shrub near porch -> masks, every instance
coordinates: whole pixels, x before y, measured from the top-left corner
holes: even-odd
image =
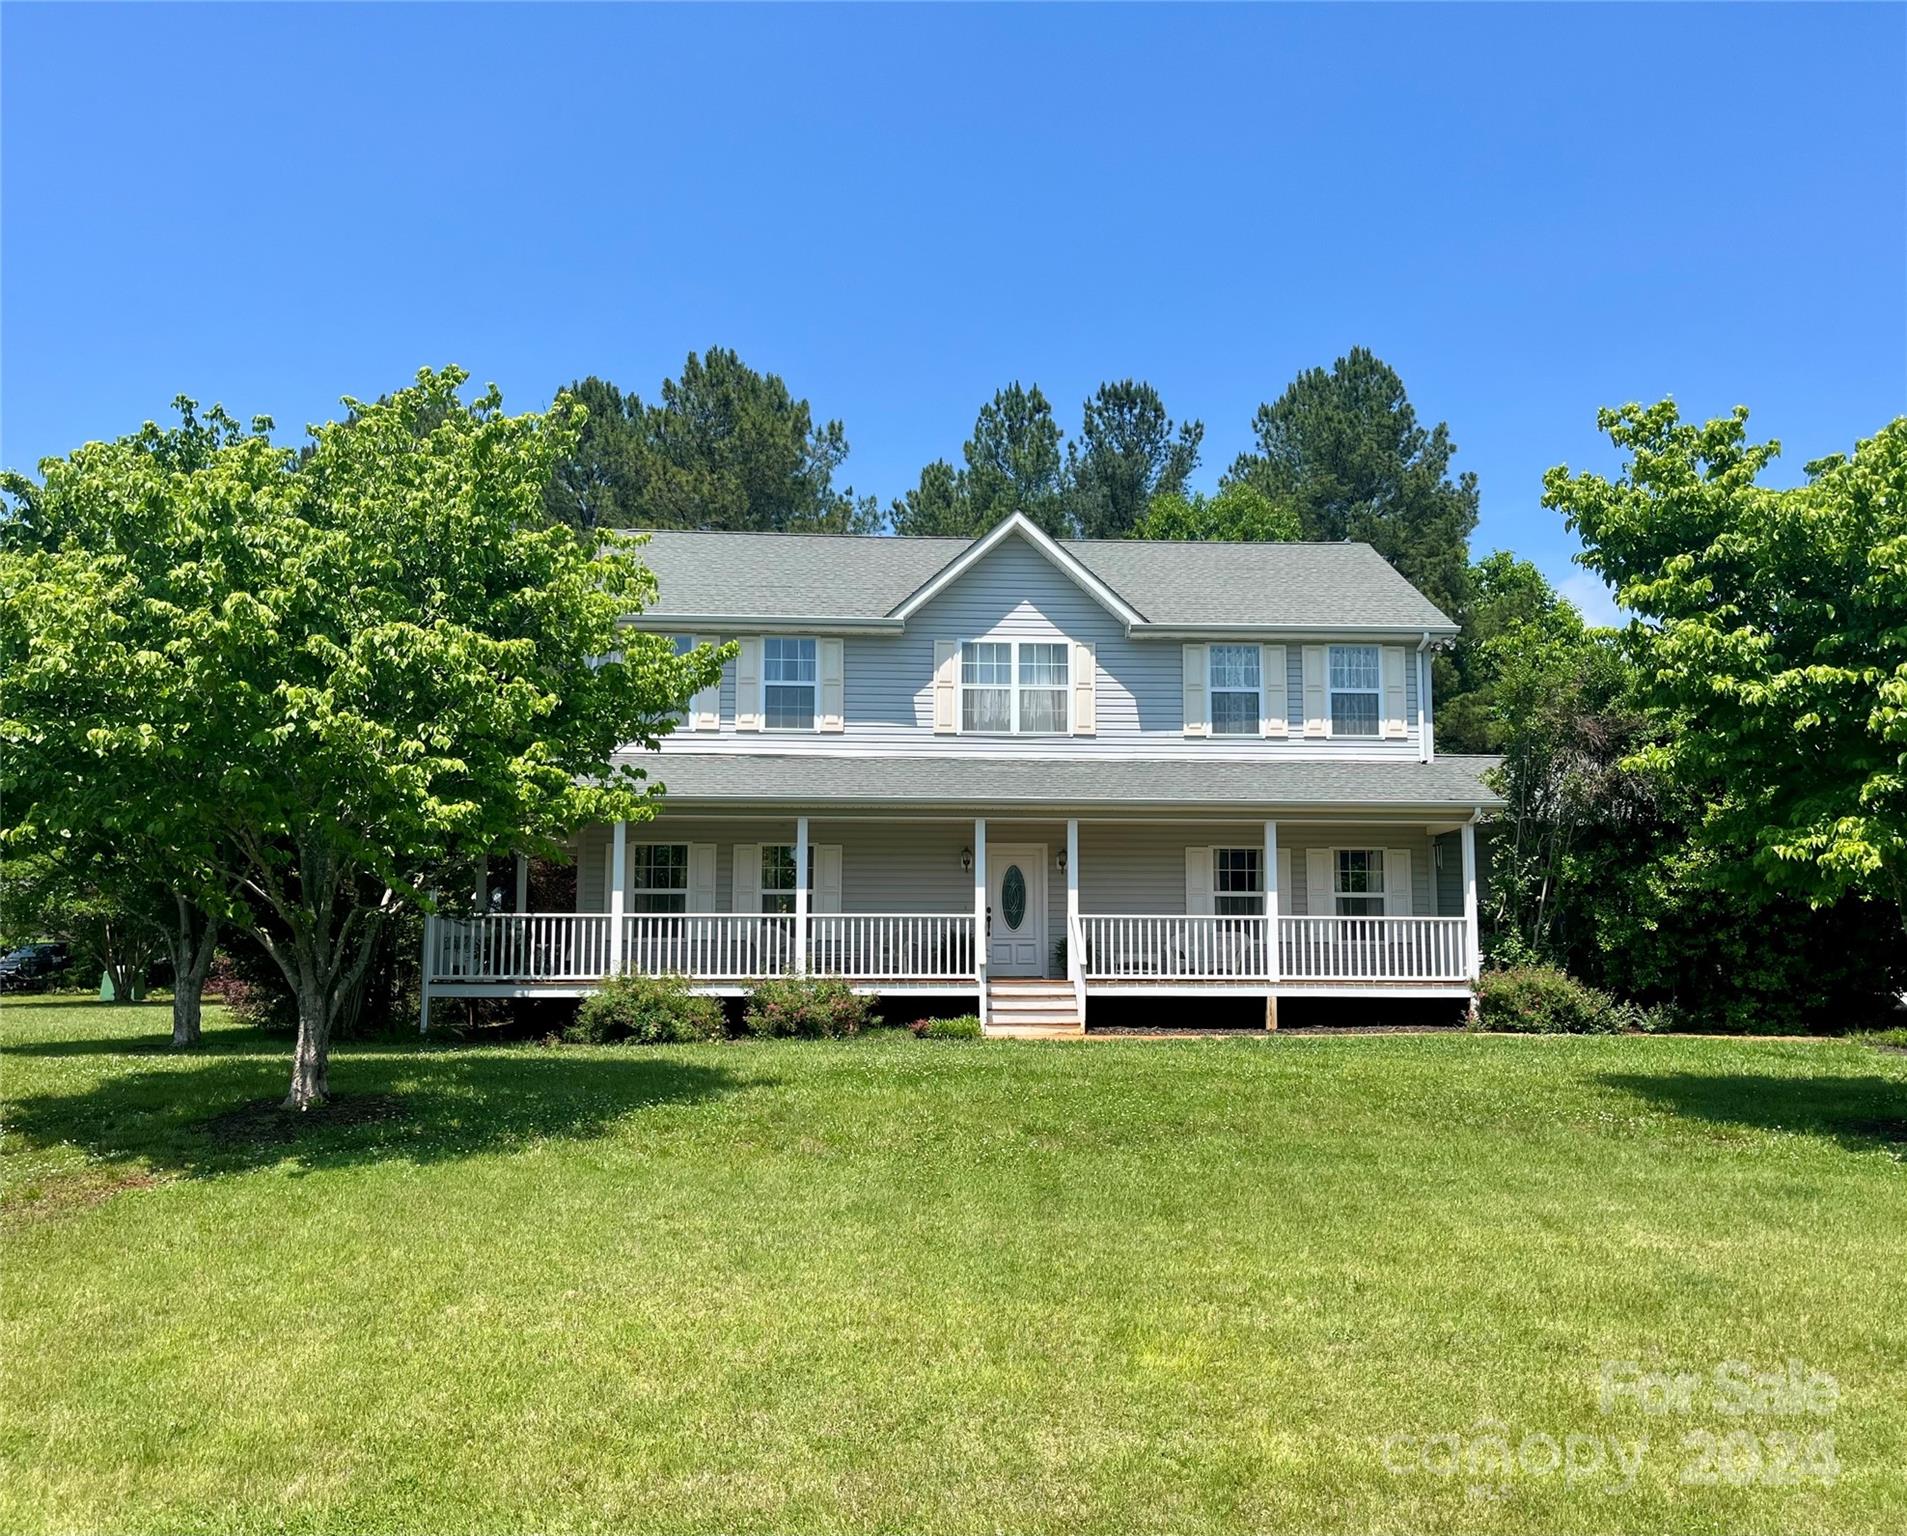
[[[168,1052],[165,1008],[11,1004],[0,1015],[2,1146],[0,1528],[398,1530],[1633,1531],[1893,1532],[1907,1527],[1907,1321],[1891,1300],[1907,1267],[1907,1056],[1842,1043],[1442,1036],[933,1047],[904,1036],[666,1049],[347,1043],[333,1063],[339,1110],[280,1117],[280,1048],[211,1011],[202,1055]],[[1484,1489],[1383,1454],[1387,1436],[1471,1435],[1485,1418],[1523,1432],[1651,1438],[1628,1491],[1522,1475]],[[1791,1358],[1836,1377],[1842,1401],[1828,1419],[1599,1411],[1601,1363],[1702,1372],[1727,1359],[1775,1370]],[[1839,1480],[1689,1484],[1682,1435],[1705,1427],[1767,1435],[1822,1426],[1835,1434]]]

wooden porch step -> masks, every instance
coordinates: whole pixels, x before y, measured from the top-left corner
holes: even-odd
[[[1073,986],[1065,979],[1025,978],[1001,978],[988,981],[988,1020],[984,1031],[990,1037],[1035,1039],[1076,1037],[1085,1034]]]

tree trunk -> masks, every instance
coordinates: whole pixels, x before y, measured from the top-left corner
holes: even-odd
[[[183,976],[175,975],[172,1009],[173,1027],[172,1044],[174,1048],[188,1048],[201,1043],[201,999],[199,987],[189,984]]]
[[[281,1107],[300,1111],[329,1102],[328,1059],[331,1031],[331,1012],[326,998],[301,988],[299,992],[299,1022],[290,1090]]]

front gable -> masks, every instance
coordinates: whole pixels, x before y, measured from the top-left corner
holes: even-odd
[[[997,552],[1018,542],[1032,549],[1048,566],[1126,626],[1145,622],[1145,616],[1055,540],[1020,513],[1015,513],[969,546],[891,610],[888,616],[905,622],[975,570],[994,559]]]

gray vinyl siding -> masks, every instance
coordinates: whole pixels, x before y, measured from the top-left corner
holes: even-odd
[[[974,874],[961,868],[961,853],[973,846],[972,824],[958,821],[834,821],[812,817],[809,840],[842,846],[843,911],[864,913],[971,912]],[[1176,915],[1186,911],[1185,849],[1192,846],[1263,847],[1263,822],[1181,825],[1081,821],[1079,866],[1082,913]],[[1281,893],[1281,912],[1293,916],[1315,912],[1306,887],[1305,850],[1316,847],[1407,848],[1411,851],[1413,914],[1461,916],[1461,855],[1455,833],[1434,840],[1420,828],[1279,824],[1278,847],[1291,852],[1291,885]],[[714,843],[717,910],[733,911],[733,851],[736,844],[793,843],[793,818],[726,820],[665,816],[629,829],[629,842]],[[1064,822],[1013,822],[988,819],[989,845],[1042,844],[1050,944],[1065,932],[1066,878],[1056,865],[1066,839]],[[608,828],[593,825],[577,837],[579,911],[605,911]],[[1443,868],[1435,867],[1435,846],[1443,844]]]
[[[911,617],[899,636],[848,636],[844,644],[844,732],[736,732],[736,664],[730,661],[721,680],[719,731],[680,731],[664,741],[664,751],[707,751],[718,742],[781,752],[856,750],[964,754],[1064,753],[1204,757],[1414,757],[1418,750],[1416,656],[1406,645],[1406,739],[1304,739],[1301,643],[1287,641],[1287,738],[1185,738],[1183,727],[1181,642],[1129,639],[1121,622],[1023,540],[1011,537]],[[1093,644],[1096,656],[1096,733],[1091,736],[939,735],[932,730],[935,642],[987,639],[1069,640]]]

